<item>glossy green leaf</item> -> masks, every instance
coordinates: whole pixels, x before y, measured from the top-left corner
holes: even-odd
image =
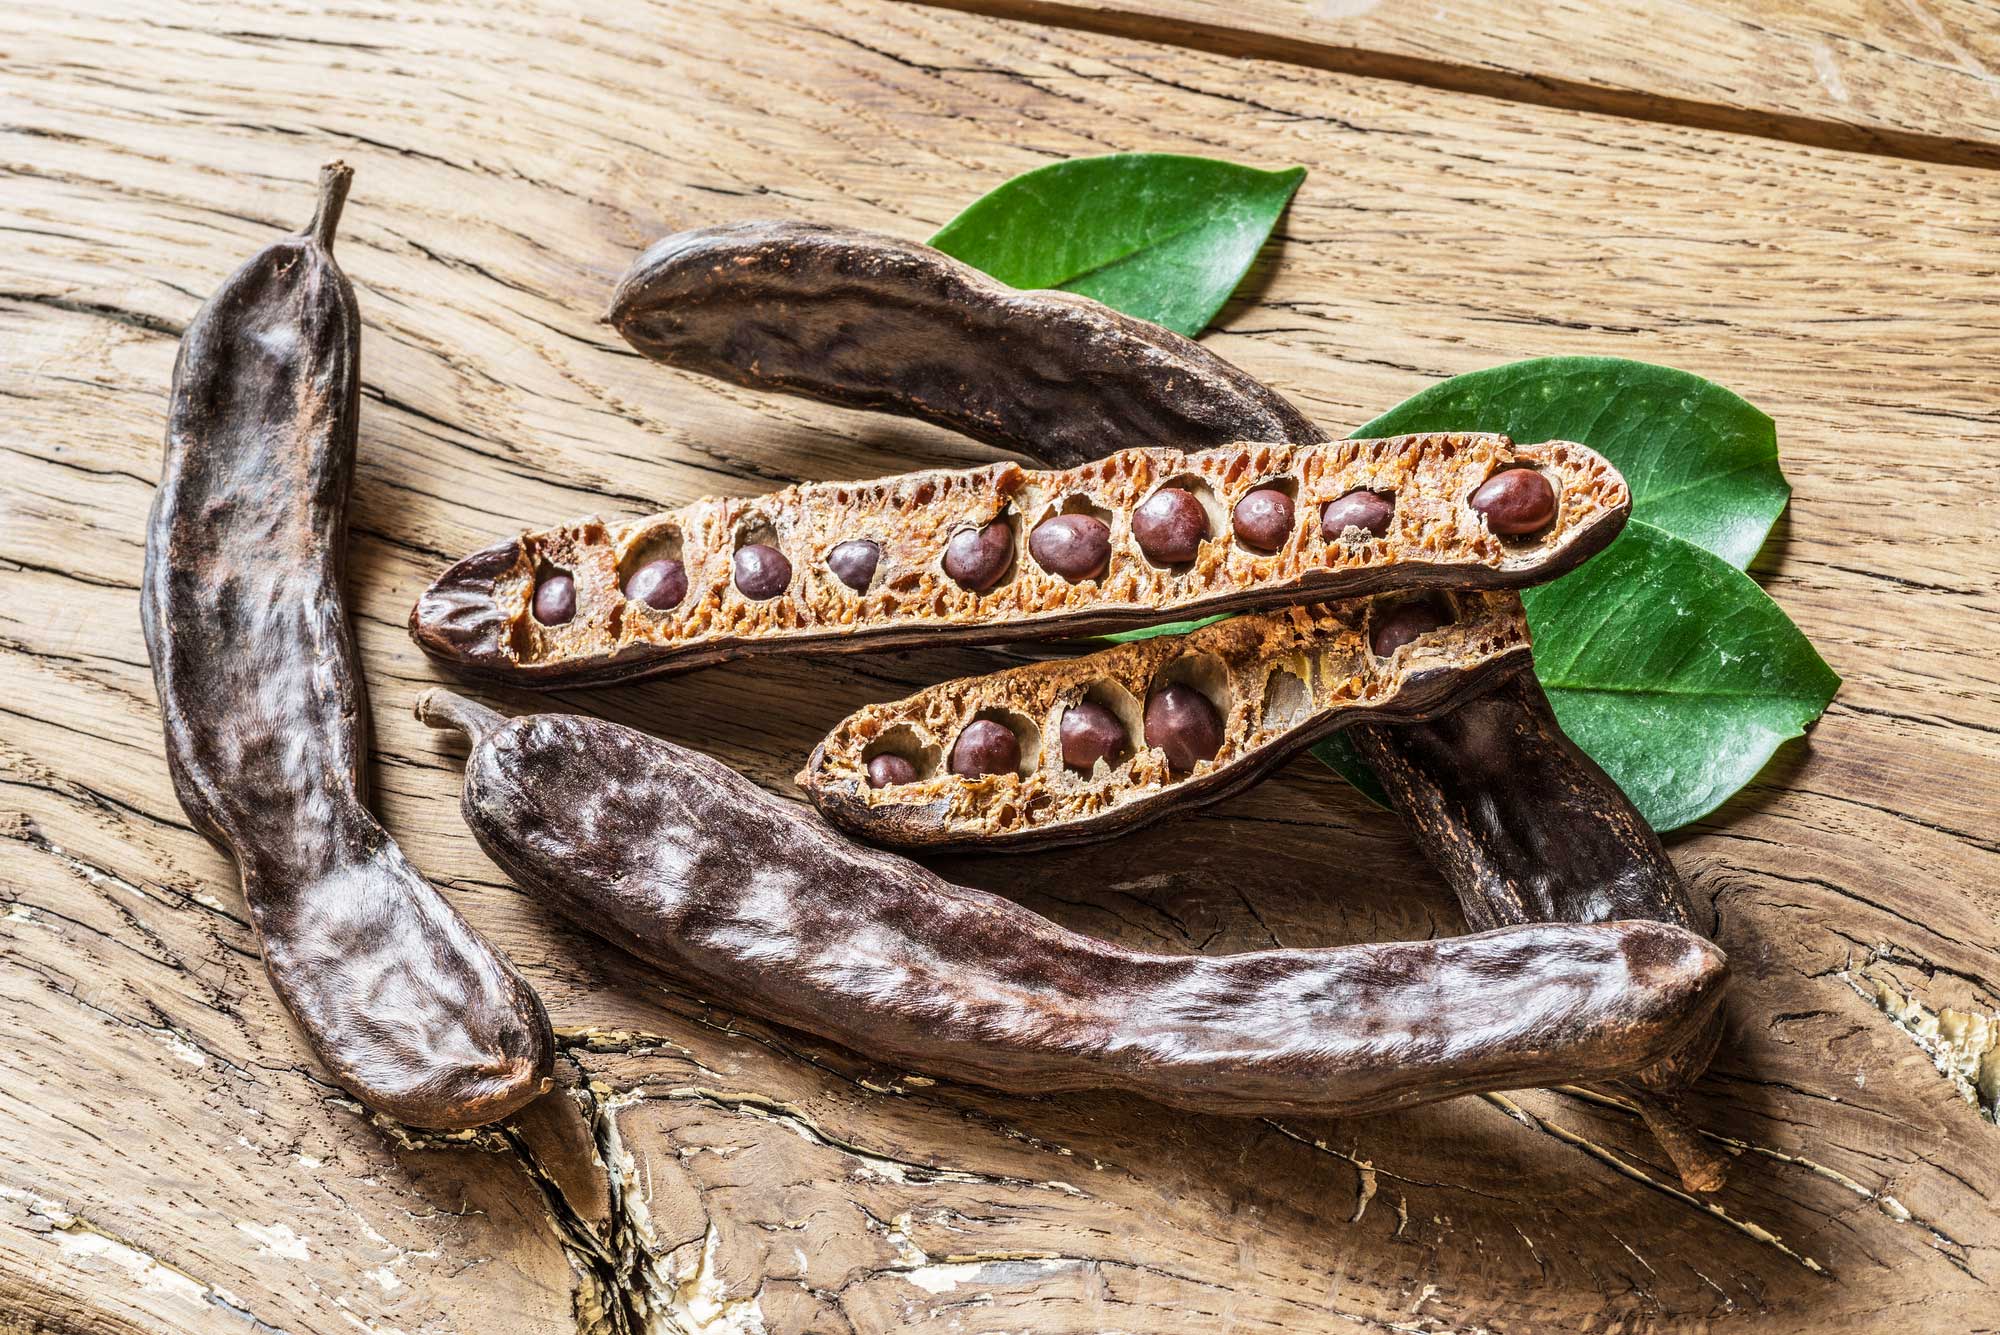
[[[1608,772],[1657,830],[1668,831],[1708,814],[1753,777],[1782,741],[1801,734],[1832,699],[1841,681],[1779,607],[1746,575],[1711,553],[1643,522],[1632,521],[1611,548],[1561,580],[1524,592],[1538,674],[1564,731]],[[1314,747],[1314,754],[1379,804],[1386,801],[1374,777],[1344,736]]]
[[[1782,610],[1748,576],[1713,554],[1644,522],[1633,521],[1610,548],[1561,581],[1525,592],[1537,672],[1565,731],[1611,775],[1656,829],[1669,830],[1706,815],[1753,777],[1782,741],[1798,735],[1823,712],[1841,681]]]
[[[1838,681],[1784,614],[1739,570],[1753,559],[1790,494],[1778,465],[1774,424],[1765,414],[1724,388],[1680,370],[1616,358],[1563,357],[1508,364],[1442,381],[1361,427],[1357,437],[1432,430],[1498,430],[1523,441],[1574,439],[1602,452],[1620,468],[1634,491],[1634,521],[1613,548],[1578,571],[1526,594],[1538,671],[1566,731],[1618,781],[1657,829],[1669,829],[1705,814],[1751,777],[1783,737],[1795,734],[1822,711]],[[1315,754],[1378,803],[1384,799],[1372,773],[1342,737],[1315,747]],[[1742,687],[1745,674],[1761,674],[1759,690],[1713,702],[1697,689],[1704,668]],[[1717,612],[1728,595],[1741,605],[1700,638],[1664,641],[1662,635],[1683,635],[1686,616]],[[1614,633],[1596,620],[1607,600],[1631,613]],[[1622,592],[1606,583],[1614,577],[1639,581]]]
[[[1616,358],[1558,357],[1517,362],[1448,379],[1417,394],[1352,434],[1361,437],[1436,430],[1496,431],[1526,443],[1560,439],[1584,443],[1613,461],[1633,488],[1633,516],[1714,553],[1740,569],[1748,566],[1786,503],[1790,490],[1779,468],[1775,430],[1770,418],[1735,394],[1700,377],[1667,367]]]
[[[1227,619],[1236,614],[1226,612],[1200,619],[1160,624],[1129,631],[1106,634],[1095,638],[1107,643],[1125,643],[1144,640],[1166,635],[1184,634]]]
[[[1090,296],[1116,309],[1191,336],[1201,332],[1234,291],[1306,173],[1304,167],[1270,172],[1210,159],[1170,154],[1117,154],[1054,163],[1010,180],[971,204],[932,238],[930,244],[1019,289],[1058,288]]]
[[[1345,732],[1338,732],[1311,748],[1311,755],[1337,773],[1376,805],[1386,808],[1390,805],[1387,797],[1372,769],[1363,759]]]

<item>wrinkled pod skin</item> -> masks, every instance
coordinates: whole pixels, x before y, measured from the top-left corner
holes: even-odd
[[[965,435],[1026,453],[1052,468],[1091,462],[1119,448],[1170,441],[1189,451],[1245,440],[1302,443],[1325,439],[1293,406],[1229,364],[1177,335],[1070,293],[1017,291],[926,246],[853,229],[798,222],[754,221],[676,233],[650,247],[619,283],[606,318],[636,349],[655,360],[747,386],[921,418]]]
[[[360,321],[352,291],[329,249],[352,173],[338,162],[322,170],[318,211],[306,231],[273,243],[233,274],[198,313],[181,342],[174,373],[163,476],[149,525],[141,604],[175,789],[192,821],[236,861],[272,984],[318,1057],[339,1083],[369,1108],[416,1126],[462,1129],[505,1115],[551,1086],[552,1043],[546,1014],[530,986],[423,880],[365,805],[366,703],[342,595],[347,498],[356,449]]]
[[[418,703],[424,721],[471,737],[461,808],[482,849],[517,883],[582,928],[739,1008],[911,1069],[1019,1093],[1099,1088],[1135,1093],[1171,1107],[1211,1113],[1348,1115],[1408,1107],[1471,1092],[1615,1076],[1642,1068],[1684,1045],[1709,1017],[1727,983],[1724,956],[1700,936],[1654,922],[1536,925],[1453,939],[1208,956],[1139,954],[1059,927],[1005,898],[952,884],[907,859],[857,845],[709,758],[620,725],[575,715],[503,716],[438,689]]]
[[[678,233],[649,247],[619,285],[607,319],[638,351],[664,363],[762,389],[921,418],[1059,467],[1148,442],[1170,429],[1185,449],[1240,439],[1309,444],[1326,435],[1275,391],[1188,339],[1069,294],[1014,291],[929,247],[853,229],[760,221]],[[1565,737],[1538,688],[1529,683],[1487,697],[1480,732],[1540,739],[1533,764],[1496,754],[1474,774],[1459,771],[1450,721],[1359,726],[1351,731],[1425,853],[1448,879],[1470,923],[1643,917],[1692,928],[1693,908],[1678,872],[1625,794]],[[1717,1023],[1673,1060],[1626,1083],[1691,1190],[1720,1187],[1725,1166],[1678,1113],[1675,1095],[1704,1071],[1720,1037]]]

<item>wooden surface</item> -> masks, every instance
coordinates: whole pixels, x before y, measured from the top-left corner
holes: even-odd
[[[2000,1132],[1991,1122],[2000,983],[1996,542],[1997,178],[1983,168],[1588,112],[1064,27],[860,0],[745,8],[354,3],[335,10],[104,4],[6,10],[0,204],[0,783],[0,1330],[560,1331],[1959,1331],[1992,1325]],[[1538,1091],[1344,1123],[1186,1117],[1115,1097],[1008,1098],[916,1078],[732,1014],[563,929],[498,877],[458,822],[455,758],[408,715],[431,671],[401,630],[413,596],[445,560],[513,527],[991,455],[935,432],[699,383],[633,358],[595,322],[613,278],[662,231],[758,215],[825,219],[921,237],[986,188],[1043,161],[1117,149],[1192,151],[1311,171],[1268,256],[1209,342],[1344,428],[1441,376],[1533,354],[1594,351],[1669,362],[1721,379],[1775,416],[1796,499],[1755,571],[1847,680],[1824,721],[1715,818],[1669,841],[1736,968],[1726,1047],[1691,1110],[1736,1162],[1712,1202],[1683,1197],[1632,1115],[1573,1095]],[[368,1119],[309,1063],[268,990],[231,867],[189,829],[169,790],[135,597],[175,339],[204,295],[245,255],[305,218],[316,164],[337,153],[358,170],[339,249],[366,315],[364,416],[349,577],[377,728],[378,808],[408,852],[539,986],[564,1037],[565,1093],[507,1126],[465,1138],[420,1138]],[[1198,817],[1091,850],[945,866],[1078,926],[1149,947],[1216,951],[1456,932],[1457,913],[1392,821],[1308,761]],[[871,660],[777,661],[559,700],[707,749],[779,792],[819,733],[849,709],[1005,656],[933,652]],[[1894,98],[1903,125],[1951,121],[1950,94],[1909,80]],[[1934,1063],[1940,1032],[1987,1082],[1984,1094]],[[1659,8],[1660,65],[1685,58]],[[1879,43],[1859,8],[1844,41]]]
[[[954,9],[1173,42],[1223,54],[1246,55],[1524,102],[1926,161],[2000,167],[2000,20],[1987,0],[1816,0],[1810,4],[1757,0],[1449,0],[1061,0],[924,0]]]

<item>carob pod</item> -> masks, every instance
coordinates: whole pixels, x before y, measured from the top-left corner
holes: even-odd
[[[900,856],[854,845],[800,808],[773,797],[714,760],[620,725],[569,714],[507,718],[436,689],[419,700],[420,717],[469,736],[462,810],[480,845],[519,885],[586,930],[745,1010],[914,1070],[1012,1091],[1123,1090],[1184,1110],[1245,1115],[1373,1113],[1491,1089],[1615,1077],[1659,1061],[1698,1035],[1727,983],[1723,954],[1697,935],[1659,923],[1539,924],[1450,939],[1209,956],[1140,954],[1059,927],[1006,898],[952,884]]]
[[[1313,742],[1360,719],[1430,717],[1532,665],[1520,600],[1496,593],[1468,593],[1315,605],[1240,616],[1181,635],[1155,637],[1075,658],[1051,660],[929,687],[897,701],[867,706],[835,726],[797,778],[810,799],[833,824],[881,846],[1022,851],[1103,838],[1238,792]],[[978,729],[1000,729],[1013,744],[1012,763],[988,767],[956,763]],[[1405,640],[1399,633],[1413,607],[1433,629]]]
[[[745,500],[705,500],[636,520],[588,520],[502,542],[453,565],[420,598],[411,614],[411,634],[434,657],[469,676],[541,687],[620,681],[778,649],[861,652],[940,643],[986,643],[1138,627],[1169,619],[1401,589],[1510,587],[1550,579],[1609,544],[1630,510],[1625,481],[1596,453],[1562,441],[1519,446],[1498,435],[1431,434],[1307,445],[1238,444],[1187,454],[1164,448],[1127,449],[1067,470],[1040,473],[1007,462],[961,471],[932,470],[861,483],[812,483]],[[1469,499],[1495,477],[1526,476],[1548,493],[1545,524],[1532,534],[1497,535]],[[1361,491],[1395,499],[1382,533],[1285,521],[1295,505],[1311,513]],[[1191,559],[1179,560],[1185,524],[1153,522],[1159,496],[1183,496],[1208,522]]]
[[[164,469],[149,523],[141,605],[176,793],[193,822],[236,861],[273,987],[337,1082],[370,1108],[418,1126],[462,1129],[501,1117],[550,1087],[553,1048],[547,1018],[532,988],[425,882],[365,806],[366,702],[342,594],[347,499],[357,444],[360,322],[352,289],[329,250],[352,172],[336,162],[322,169],[317,210],[306,231],[271,244],[233,274],[199,311],[182,339],[174,371]]]
[[[1417,838],[1457,891],[1467,923],[1477,931],[1533,922],[1592,922],[1642,917],[1696,930],[1690,899],[1658,836],[1608,775],[1561,730],[1538,680],[1528,671],[1420,727],[1357,726],[1348,733]],[[1635,1102],[1692,1190],[1711,1191],[1722,1186],[1725,1167],[1678,1109],[1677,1094],[1705,1071],[1721,1038],[1719,1023],[1674,1058],[1627,1078],[1650,1095]]]
[[[619,285],[607,318],[638,351],[664,363],[756,388],[921,418],[1058,467],[1166,437],[1188,448],[1240,439],[1313,444],[1326,435],[1276,392],[1200,345],[1072,294],[1010,289],[930,247],[863,231],[789,223],[747,223],[675,234],[649,248]],[[1527,911],[1568,917],[1616,886],[1612,912],[1690,926],[1695,919],[1685,886],[1655,838],[1577,838],[1580,820],[1638,833],[1649,828],[1622,791],[1568,743],[1540,691],[1527,681],[1486,699],[1473,740],[1438,722],[1354,728],[1354,735],[1430,860],[1446,875],[1470,922],[1494,921],[1494,902],[1511,914],[1517,885],[1540,885]],[[1671,1097],[1704,1070],[1720,1027],[1706,1041],[1628,1085],[1646,1090],[1638,1100],[1690,1189],[1719,1187],[1724,1165],[1678,1117]],[[1456,745],[1528,737],[1549,739],[1540,769],[1495,758],[1473,785],[1457,779]],[[1381,507],[1354,496],[1321,511],[1320,522],[1368,530]],[[1513,483],[1485,500],[1517,523]]]
[[[753,221],[671,234],[648,249],[619,283],[606,318],[635,349],[656,360],[750,387],[782,391],[844,405],[917,417],[1060,467],[1090,462],[1117,448],[1168,441],[1192,450],[1244,440],[1305,442],[1323,438],[1293,406],[1223,360],[1159,326],[1123,316],[1088,298],[1057,292],[1016,290],[925,245],[853,229],[789,221]]]

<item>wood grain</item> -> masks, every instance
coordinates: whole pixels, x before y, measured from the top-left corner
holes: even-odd
[[[6,11],[0,277],[0,785],[0,1015],[0,1330],[590,1331],[1963,1330],[1990,1311],[2000,1133],[1918,1041],[1937,1016],[1990,1025],[2000,1008],[1996,617],[1996,196],[1991,173],[1587,115],[1063,29],[859,0],[738,10],[359,3],[328,13],[166,3],[137,16],[105,4]],[[1755,571],[1847,680],[1834,709],[1737,801],[1673,845],[1738,972],[1727,1043],[1692,1112],[1737,1162],[1712,1204],[1682,1197],[1634,1117],[1618,1107],[1548,1091],[1347,1122],[1278,1123],[1178,1116],[1116,1097],[1007,1098],[921,1079],[741,1018],[567,932],[484,863],[457,819],[455,759],[407,711],[433,674],[401,629],[410,602],[445,560],[512,528],[992,455],[939,433],[678,377],[631,355],[596,322],[612,281],[642,244],[668,229],[753,216],[817,217],[920,237],[1008,175],[1055,158],[1135,147],[1311,168],[1276,243],[1211,343],[1343,428],[1441,376],[1535,353],[1606,352],[1673,363],[1724,380],[1777,418],[1796,501]],[[417,1139],[367,1118],[309,1066],[269,992],[228,863],[189,830],[168,786],[135,597],[175,338],[207,291],[256,247],[304,219],[317,162],[339,153],[358,173],[339,248],[363,307],[365,400],[349,581],[375,713],[378,808],[411,855],[538,984],[565,1038],[566,1091],[515,1124],[464,1138]],[[1092,850],[942,865],[1084,929],[1168,950],[1313,945],[1459,931],[1456,913],[1392,821],[1308,762],[1204,815]],[[707,749],[780,793],[821,730],[854,708],[1008,656],[932,650],[880,659],[773,661],[559,700]]]
[[[2000,166],[2000,23],[1985,0],[1819,0],[1815,3],[1739,0],[1668,3],[1650,0],[1462,0],[1452,4],[1348,0],[920,0],[952,9],[1184,45],[1219,54],[1248,56],[1551,107],[1766,137],[1808,145],[1961,165]]]

